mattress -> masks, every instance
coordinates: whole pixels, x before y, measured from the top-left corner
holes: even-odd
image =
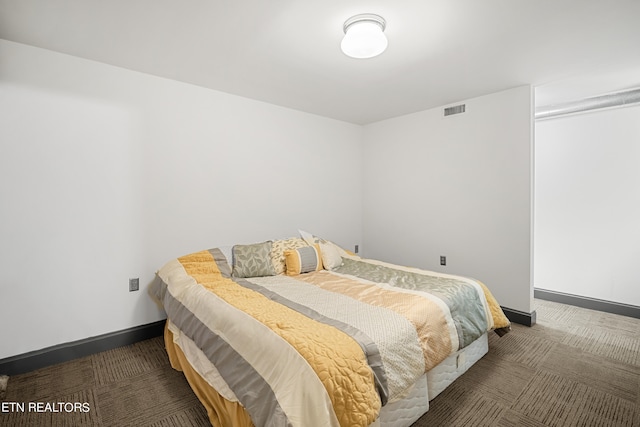
[[[451,355],[427,373],[428,394],[429,400],[433,400],[437,396],[479,360],[488,352],[488,337],[486,333],[468,346]]]

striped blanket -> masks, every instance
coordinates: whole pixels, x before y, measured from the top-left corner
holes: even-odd
[[[255,425],[312,426],[368,426],[377,418],[381,405],[403,398],[422,375],[453,353],[469,344],[489,330],[509,327],[509,322],[484,284],[470,279],[413,269],[355,257],[343,259],[343,264],[332,271],[323,270],[295,276],[282,275],[246,278],[231,277],[231,267],[222,251],[213,249],[188,255],[169,262],[159,272],[151,290],[164,307],[172,324],[189,337],[213,364],[234,396],[245,407]]]

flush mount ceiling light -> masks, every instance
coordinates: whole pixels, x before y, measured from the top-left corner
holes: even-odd
[[[386,49],[388,42],[384,32],[386,26],[386,22],[382,17],[374,14],[360,14],[352,17],[345,21],[343,28],[345,35],[341,43],[341,50],[348,56],[360,59],[370,58],[379,55]]]

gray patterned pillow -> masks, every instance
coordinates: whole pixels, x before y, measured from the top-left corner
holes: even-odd
[[[271,240],[266,242],[247,245],[235,245],[232,250],[233,256],[233,267],[232,276],[241,278],[245,278],[267,276],[272,276],[276,274],[270,257],[272,245]]]

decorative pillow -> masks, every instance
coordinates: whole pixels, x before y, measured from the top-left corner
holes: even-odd
[[[322,261],[324,268],[328,270],[331,270],[338,267],[343,264],[342,257],[338,249],[332,243],[328,242],[320,242],[319,245],[321,253]]]
[[[291,276],[320,270],[323,268],[322,259],[318,245],[307,246],[292,250],[286,250],[284,253],[286,265],[286,274]]]
[[[307,242],[310,246],[311,245],[317,244],[324,240],[310,233],[303,230],[298,230],[302,239]]]
[[[272,247],[272,241],[265,241],[267,242],[247,245],[235,245],[232,250],[233,254],[233,267],[232,276],[236,277],[245,278],[267,276],[275,275],[275,273],[270,255]]]
[[[302,239],[306,241],[310,245],[322,243],[327,243],[333,246],[338,251],[341,256],[346,257],[361,258],[353,252],[344,249],[338,245],[330,241],[314,235],[303,230],[298,230],[300,234]]]
[[[275,274],[281,274],[285,273],[286,268],[284,252],[287,250],[291,250],[301,248],[309,245],[302,239],[300,238],[288,238],[290,239],[278,240],[273,241],[271,253],[271,260],[273,264],[274,268]]]

